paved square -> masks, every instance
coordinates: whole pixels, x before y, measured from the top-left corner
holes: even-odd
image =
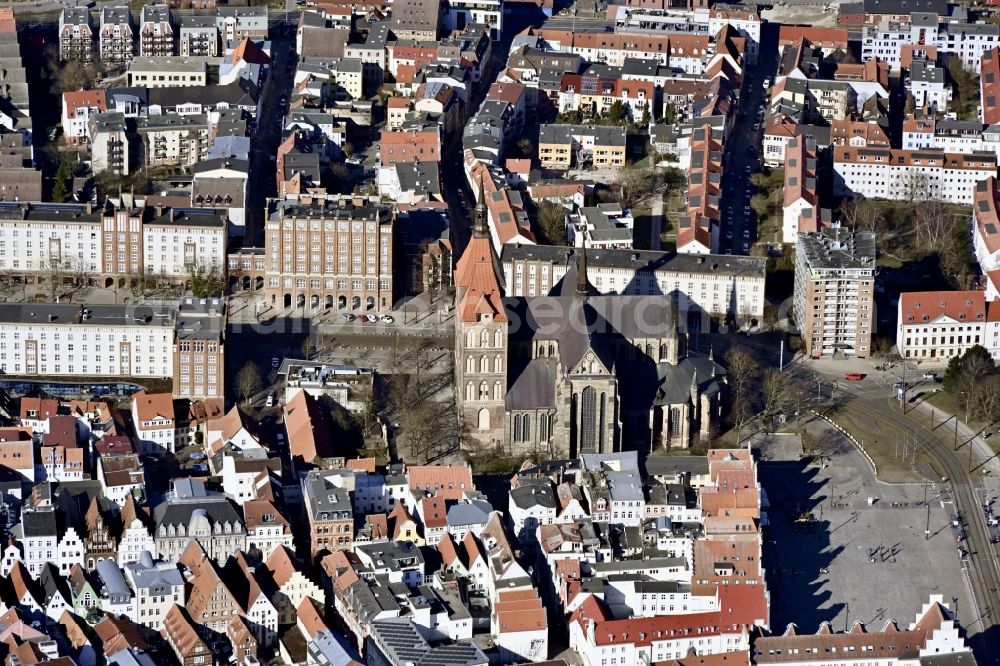
[[[950,526],[951,502],[932,484],[887,485],[877,481],[866,461],[847,439],[816,421],[806,426],[813,437],[823,439],[824,464],[805,464],[795,455],[796,445],[786,438],[755,438],[752,445],[761,451],[760,479],[769,504],[764,553],[768,587],[772,596],[771,628],[780,633],[789,622],[795,622],[801,631],[814,632],[822,621],[830,621],[834,630],[842,630],[859,620],[880,629],[887,619],[895,619],[901,626],[909,624],[931,593],[941,594],[953,608],[956,596],[959,619],[972,634],[980,629],[963,576],[956,541]],[[923,502],[926,491],[930,506],[930,538],[924,538],[929,514]]]

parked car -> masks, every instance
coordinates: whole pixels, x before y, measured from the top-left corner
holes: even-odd
[[[348,322],[352,322],[356,319],[355,315],[354,315],[350,313],[342,313],[342,317]]]
[[[380,318],[383,323],[390,324],[394,323],[394,319],[392,316],[388,315],[384,315]]]
[[[925,372],[922,377],[926,380],[935,380],[938,378],[937,377],[936,373],[932,372]]]
[[[280,365],[280,358],[278,357],[272,357],[271,362],[271,366],[273,369],[277,369]]]

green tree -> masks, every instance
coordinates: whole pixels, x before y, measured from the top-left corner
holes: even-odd
[[[53,186],[51,196],[52,200],[58,202],[66,202],[70,197],[70,184],[74,174],[74,165],[67,156],[63,155],[60,159],[54,178]]]
[[[664,124],[668,125],[672,125],[676,123],[678,116],[676,106],[672,103],[668,103],[665,108],[663,118]]]
[[[537,219],[538,227],[546,243],[552,245],[567,245],[565,220],[566,210],[562,206],[548,201],[540,201],[537,207]]]
[[[226,285],[226,277],[224,272],[216,262],[208,263],[201,262],[188,265],[188,274],[191,285],[192,295],[196,298],[209,298],[223,295]]]
[[[622,101],[616,99],[611,106],[608,113],[608,120],[614,124],[621,124],[627,120],[628,114],[626,109]]]

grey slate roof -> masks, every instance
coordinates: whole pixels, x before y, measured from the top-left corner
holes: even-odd
[[[531,360],[516,378],[509,388],[506,397],[506,409],[511,410],[527,410],[555,408],[555,388],[556,374],[555,361],[547,358],[537,358]]]

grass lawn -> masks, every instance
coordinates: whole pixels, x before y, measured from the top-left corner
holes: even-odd
[[[935,408],[934,425],[936,426],[951,415],[956,415],[964,419],[965,406],[953,394],[943,388],[927,398],[926,403]],[[1000,454],[1000,435],[995,434],[984,440],[994,454]],[[944,426],[937,431],[940,437],[946,440],[953,437],[954,429],[954,422]],[[971,418],[965,424],[977,431],[987,424]],[[920,417],[925,419],[927,426],[931,425],[930,418],[924,416],[921,412]]]
[[[876,431],[869,428],[875,425],[867,427],[860,426],[845,409],[831,415],[832,420],[854,436],[862,445],[876,465],[878,478],[883,482],[894,483],[913,483],[927,481],[922,475],[915,471],[914,467],[922,463],[931,464],[930,457],[918,446],[914,456],[910,442],[910,454],[903,459],[902,453],[905,447],[905,441],[897,437],[894,429],[889,422],[881,423]]]

